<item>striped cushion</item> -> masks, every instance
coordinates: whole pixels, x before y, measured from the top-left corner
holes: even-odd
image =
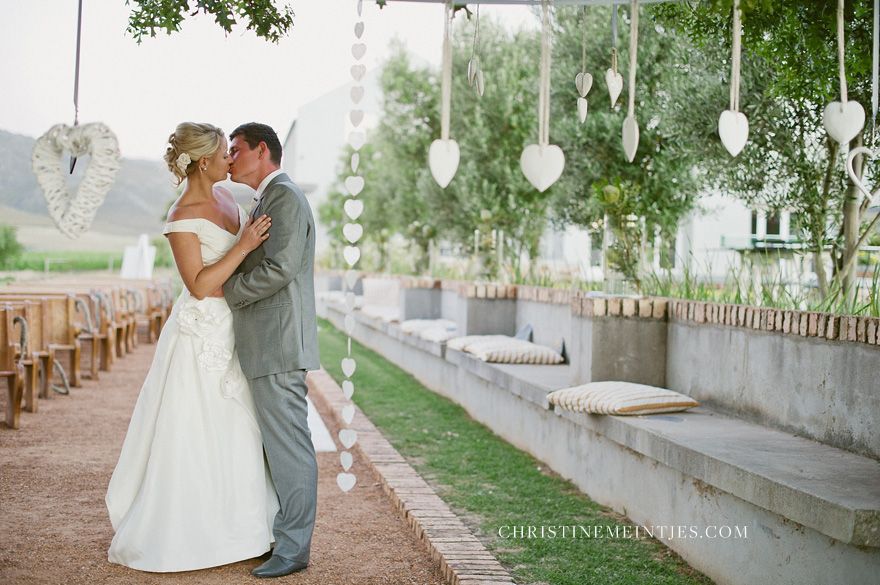
[[[685,395],[666,389],[634,383],[610,381],[589,383],[579,386],[557,390],[548,394],[547,398],[550,403],[566,410],[596,414],[627,415],[637,415],[680,411],[699,406],[698,402]]]
[[[465,345],[465,351],[472,354],[485,362],[496,364],[561,364],[563,360],[562,356],[556,350],[521,339],[518,339],[504,335],[494,335],[471,341]]]

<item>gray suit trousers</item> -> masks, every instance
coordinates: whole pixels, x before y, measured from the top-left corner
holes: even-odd
[[[317,495],[317,464],[315,452],[307,422],[307,414],[305,370],[296,370],[254,378],[250,381],[269,470],[279,497],[280,509],[274,521],[274,531],[275,543],[274,554],[293,561],[308,562],[316,513]]]

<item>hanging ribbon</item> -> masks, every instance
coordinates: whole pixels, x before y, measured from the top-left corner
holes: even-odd
[[[838,0],[837,17],[837,40],[838,48],[839,74],[841,103],[844,107],[847,102],[847,83],[845,73],[845,49],[844,26],[844,0]]]
[[[618,54],[617,50],[618,40],[618,20],[617,7],[612,0],[611,9],[611,33],[612,37],[611,68],[614,72],[618,72]]]
[[[638,28],[638,21],[639,17],[638,4],[638,0],[631,0],[631,22],[629,52],[629,66],[628,77],[629,81],[628,104],[628,116],[634,116],[635,93],[636,70],[637,64]]]
[[[445,3],[445,10],[444,33],[442,51],[441,108],[441,140],[448,140],[450,129],[451,97],[452,83],[452,46],[451,37],[453,12],[452,7],[452,2]]]
[[[76,50],[75,61],[75,72],[73,100],[75,112],[74,122],[74,126],[78,126],[79,103],[78,105],[80,65],[81,45],[82,13],[83,0],[79,0],[78,5],[77,30]],[[73,173],[77,160],[77,156],[71,156],[69,170],[69,174]]]
[[[549,4],[547,0],[542,0],[542,31],[538,110],[538,145],[545,146],[549,144],[550,108],[550,85],[551,51],[549,12]]]
[[[740,84],[741,78],[741,36],[742,32],[740,4],[740,0],[734,0],[733,15],[732,48],[731,80],[730,91],[730,110],[735,112],[739,111]]]
[[[880,0],[874,0],[873,27],[872,69],[872,142],[873,142],[878,111],[878,77],[880,77],[880,46],[880,15]]]

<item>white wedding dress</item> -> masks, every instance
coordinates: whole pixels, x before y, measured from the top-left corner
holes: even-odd
[[[109,485],[106,502],[115,534],[108,553],[110,562],[150,572],[186,571],[226,564],[262,555],[271,548],[273,522],[279,503],[264,462],[263,449],[252,397],[235,351],[231,311],[223,297],[196,299],[184,288],[161,333],[152,363],[136,403],[118,462]],[[219,260],[240,237],[246,218],[239,206],[240,228],[236,236],[205,218],[168,222],[163,232],[194,232],[199,237],[203,262],[208,265]]]

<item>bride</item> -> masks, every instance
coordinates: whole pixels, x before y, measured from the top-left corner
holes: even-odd
[[[170,137],[165,160],[180,184],[186,179],[186,188],[170,210],[165,230],[184,286],[158,341],[154,358],[139,395],[105,500],[115,535],[109,548],[109,561],[143,571],[160,572],[185,571],[221,565],[259,556],[269,550],[278,500],[264,463],[263,449],[251,394],[235,352],[231,313],[220,288],[247,255],[269,237],[270,219],[264,215],[251,222],[226,189],[214,185],[227,177],[231,164],[223,131],[209,124],[181,123]]]

